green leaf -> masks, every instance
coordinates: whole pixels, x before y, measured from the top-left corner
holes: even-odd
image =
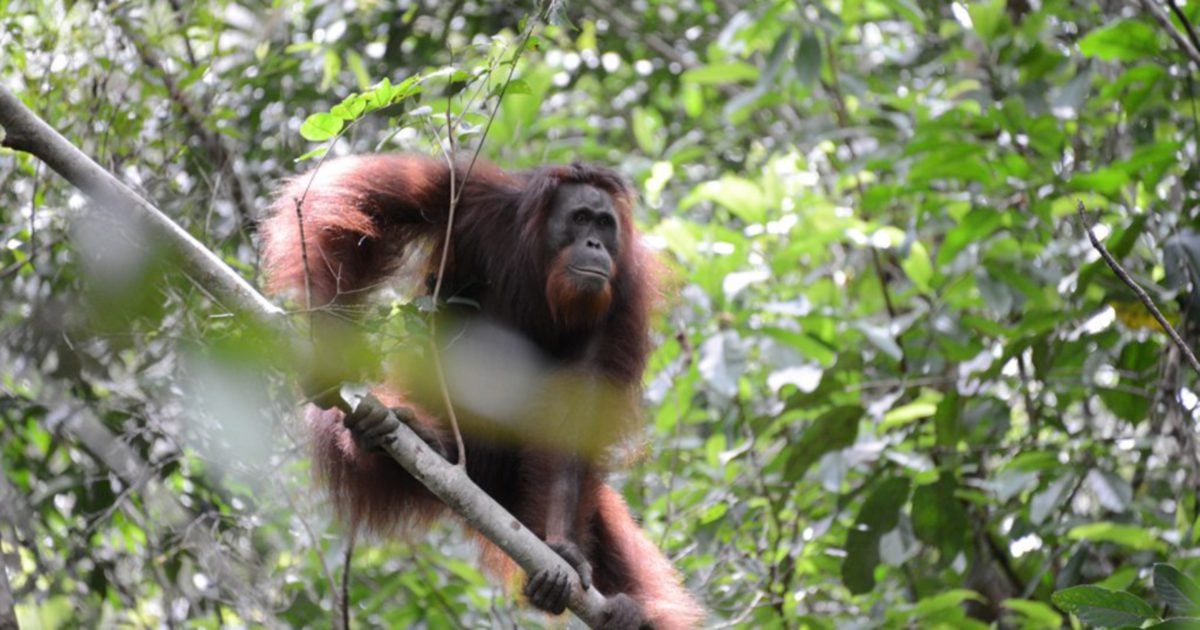
[[[1200,616],[1200,587],[1190,578],[1169,564],[1159,563],[1154,565],[1153,574],[1154,587],[1159,596],[1173,611],[1183,615],[1192,616]]]
[[[1005,608],[1018,614],[1022,617],[1022,622],[1018,627],[1026,630],[1035,629],[1057,629],[1062,627],[1062,617],[1053,607],[1041,601],[1022,599],[1007,599],[1002,603]]]
[[[711,523],[723,517],[727,511],[729,503],[719,502],[708,507],[699,517],[701,525]]]
[[[966,511],[961,502],[955,495],[958,482],[948,473],[942,473],[936,483],[917,487],[914,492],[911,509],[914,534],[921,541],[938,548],[943,562],[951,561],[962,547],[964,535],[968,528]]]
[[[368,73],[361,57],[357,52],[351,50],[347,52],[347,63],[356,80],[359,89],[367,89],[370,85],[370,77]]]
[[[342,130],[344,123],[342,118],[326,112],[320,112],[308,116],[300,128],[300,134],[307,140],[315,142],[322,142],[334,138]]]
[[[882,433],[934,415],[937,410],[937,405],[941,398],[941,394],[927,390],[921,397],[907,404],[896,407],[886,412],[878,430]]]
[[[907,21],[912,28],[918,33],[924,34],[926,31],[926,18],[918,3],[912,0],[881,0],[883,4],[890,8],[898,15]]]
[[[1154,550],[1162,547],[1162,543],[1149,530],[1133,525],[1129,525],[1106,522],[1097,522],[1077,526],[1068,531],[1068,538],[1075,540],[1088,540],[1096,542],[1111,542],[1135,549],[1142,550]]]
[[[1128,70],[1120,79],[1109,86],[1129,114],[1134,114],[1142,110],[1146,105],[1158,103],[1164,94],[1162,84],[1171,80],[1166,69],[1155,65],[1146,65]]]
[[[1074,175],[1068,182],[1068,187],[1072,190],[1091,192],[1107,195],[1114,195],[1121,191],[1129,182],[1129,175],[1125,171],[1115,167],[1103,167],[1087,173],[1082,172]]]
[[[985,2],[973,2],[968,5],[968,9],[975,32],[986,42],[990,42],[1009,25],[1005,11],[1005,0],[989,0]]]
[[[740,177],[726,175],[720,179],[699,184],[679,203],[680,210],[685,210],[702,201],[713,201],[725,207],[738,217],[748,223],[760,223],[766,220],[767,201],[762,190],[754,181]]]
[[[1052,596],[1052,602],[1061,609],[1075,615],[1086,624],[1102,627],[1137,626],[1148,620],[1157,619],[1155,611],[1148,603],[1129,593],[1122,591],[1115,591],[1095,586],[1085,585],[1073,587],[1055,592]]]
[[[388,103],[393,104],[411,96],[423,92],[424,88],[420,85],[421,75],[413,75],[403,80],[394,86],[390,86],[390,91]],[[385,79],[381,83],[390,85],[389,80]]]
[[[819,79],[822,65],[822,53],[819,40],[815,32],[809,31],[799,40],[795,54],[795,62],[798,80],[805,85],[813,85]]]
[[[1093,585],[1117,591],[1128,590],[1134,582],[1141,580],[1137,567],[1131,564],[1115,568],[1110,575],[1094,583]],[[1090,555],[1090,552],[1085,552],[1085,555]]]
[[[948,608],[956,608],[968,601],[974,601],[981,602],[986,600],[976,591],[967,589],[952,589],[947,591],[921,598],[913,607],[913,612],[922,617],[926,617]]]
[[[901,266],[914,285],[923,292],[932,292],[931,283],[934,272],[928,251],[921,242],[912,242],[908,256],[901,262]]]
[[[915,162],[909,174],[911,185],[922,185],[938,180],[956,180],[964,182],[982,181],[992,178],[995,174],[987,160],[983,157],[985,152],[982,147],[964,143],[956,143],[925,153],[923,157]]]
[[[829,367],[833,364],[836,357],[836,349],[815,336],[802,332],[793,331],[771,326],[766,326],[761,329],[762,333],[776,340],[789,345],[805,357],[818,362],[824,367]]]
[[[297,163],[319,158],[325,155],[329,149],[329,145],[323,145],[303,154],[294,160]]]
[[[969,245],[980,243],[996,231],[1003,223],[1003,215],[992,208],[974,208],[960,221],[958,226],[948,231],[944,240],[937,254],[937,266],[943,267],[951,263],[958,254]]]
[[[845,545],[847,555],[842,566],[842,581],[853,594],[860,594],[868,592],[875,587],[874,569],[879,564],[879,540],[881,536],[895,528],[899,521],[899,511],[907,501],[910,481],[903,477],[892,477],[880,483],[862,504],[854,526],[848,533]]]
[[[787,481],[799,481],[809,468],[824,454],[852,446],[857,436],[858,424],[864,413],[863,409],[856,405],[846,405],[826,411],[809,426],[791,450],[785,470],[784,476]]]
[[[1025,471],[1058,471],[1062,466],[1057,452],[1046,450],[1040,451],[1029,451],[1023,452],[1013,457],[1004,468]]]
[[[335,50],[330,49],[325,52],[323,60],[323,73],[321,82],[318,91],[322,92],[326,92],[333,86],[342,67],[342,60]]]
[[[640,149],[648,156],[659,156],[662,152],[665,142],[665,135],[662,118],[658,111],[654,109],[637,107],[631,112],[632,131]]]
[[[362,115],[366,111],[368,98],[361,95],[356,94],[348,97],[330,110],[330,114],[341,118],[347,122],[353,121]]]
[[[1080,52],[1087,57],[1094,57],[1106,60],[1119,60],[1128,61],[1155,57],[1160,51],[1157,34],[1154,27],[1143,21],[1130,19],[1121,21],[1104,28],[1093,31],[1078,42]]]
[[[1156,341],[1130,342],[1123,347],[1115,367],[1120,371],[1120,387],[1098,387],[1097,391],[1105,406],[1120,418],[1134,425],[1139,424],[1149,417],[1152,400],[1148,392],[1153,391],[1154,386],[1151,382],[1153,368],[1158,362],[1161,352],[1161,347]]]
[[[721,64],[715,64],[689,70],[682,74],[682,81],[700,85],[715,85],[757,80],[761,71],[755,66],[741,61]]]
[[[370,89],[361,95],[364,109],[364,112],[375,111],[387,106],[391,101],[395,93],[396,89],[391,83],[389,79],[384,78]]]
[[[961,416],[962,399],[956,388],[950,388],[949,393],[939,402],[938,407],[934,415],[934,421],[936,437],[936,445],[954,447],[962,437]]]

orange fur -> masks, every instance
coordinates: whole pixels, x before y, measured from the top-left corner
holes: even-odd
[[[546,284],[546,292],[553,321],[567,331],[592,328],[608,313],[612,300],[612,292],[611,283],[606,285],[599,293],[580,290],[567,267],[568,252],[564,250],[557,255],[551,265]]]
[[[607,169],[583,165],[558,166],[511,174],[480,161],[466,178],[466,167],[403,154],[340,158],[289,181],[278,195],[262,228],[264,257],[271,291],[286,293],[318,309],[359,305],[369,291],[390,278],[415,251],[426,254],[418,293],[438,271],[448,219],[451,167],[462,190],[453,227],[441,295],[479,304],[478,316],[519,335],[555,366],[544,392],[530,403],[533,416],[523,426],[546,429],[544,419],[559,423],[553,430],[578,433],[578,440],[541,442],[507,425],[488,426],[488,417],[464,418],[468,476],[538,535],[547,536],[549,515],[563,514],[563,502],[548,495],[551,480],[564,480],[563,454],[582,471],[577,500],[566,499],[575,543],[593,566],[596,586],[605,594],[627,593],[659,630],[693,627],[703,619],[703,609],[682,586],[668,559],[645,538],[617,492],[603,483],[602,453],[637,424],[642,377],[651,348],[648,332],[650,310],[657,297],[657,263],[637,238],[632,216],[633,193],[619,175]],[[446,507],[386,455],[360,450],[343,424],[341,411],[311,408],[308,412],[314,447],[314,467],[340,515],[351,524],[386,534],[419,526],[447,512]],[[566,271],[559,252],[547,252],[546,228],[557,189],[564,184],[586,184],[610,194],[619,224],[620,242],[607,287],[599,292],[580,291]],[[445,453],[457,451],[453,434],[447,429],[440,398],[395,391],[376,393],[385,405],[410,407],[418,422]],[[490,543],[481,544],[484,563],[501,575],[511,574],[512,563]],[[341,370],[333,353],[347,353],[343,336],[323,345],[323,362]],[[342,318],[318,317],[323,333],[348,328]],[[562,527],[562,516],[554,516],[554,527]]]

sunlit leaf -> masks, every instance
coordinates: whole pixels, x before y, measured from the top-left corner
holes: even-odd
[[[1067,533],[1068,537],[1075,540],[1088,540],[1098,542],[1110,542],[1140,550],[1152,550],[1161,548],[1162,544],[1150,530],[1133,525],[1128,525],[1109,522],[1096,522],[1076,526]]]
[[[902,261],[901,265],[909,279],[921,290],[927,292],[931,291],[931,283],[934,273],[929,254],[925,247],[919,241],[911,244],[908,256]]]
[[[1060,613],[1047,603],[1029,599],[1008,599],[1003,602],[1004,607],[1019,614],[1022,619],[1022,627],[1039,630],[1049,630],[1061,628],[1063,620]]]
[[[694,84],[707,85],[735,83],[757,79],[760,71],[757,67],[746,63],[734,62],[710,65],[686,71],[682,76],[683,80]]]
[[[1160,51],[1156,29],[1145,21],[1132,19],[1118,21],[1107,27],[1095,30],[1079,41],[1079,49],[1085,56],[1096,57],[1107,60],[1133,60],[1152,57]]]
[[[319,112],[309,116],[300,127],[300,134],[307,140],[315,142],[322,142],[333,138],[342,130],[344,122],[342,118],[326,112]]]
[[[736,216],[747,222],[756,223],[764,221],[766,217],[766,200],[763,192],[757,183],[745,178],[730,175],[714,181],[705,182],[694,188],[680,203],[680,209],[686,209],[702,201],[713,201],[728,209]]]

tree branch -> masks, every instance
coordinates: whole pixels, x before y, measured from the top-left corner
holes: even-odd
[[[1131,289],[1182,353],[1196,373],[1200,375],[1200,364],[1192,350],[1175,329],[1171,326],[1146,292],[1140,287],[1107,250],[1094,234],[1086,215],[1086,209],[1082,201],[1077,201],[1077,210],[1079,218],[1092,245],[1099,253],[1104,261],[1117,276],[1124,283]]]
[[[1200,66],[1200,52],[1172,23],[1168,14],[1157,4],[1156,0],[1140,0],[1143,6],[1163,28],[1192,62]]]
[[[106,209],[125,219],[143,224],[151,231],[153,237],[170,246],[179,254],[182,271],[223,305],[241,315],[275,326],[283,311],[266,299],[203,244],[154,206],[89,158],[25,106],[7,87],[0,85],[0,123],[5,133],[0,145],[34,155]]]
[[[1166,0],[1172,13],[1182,25],[1193,48],[1200,50],[1200,38],[1197,34],[1194,27],[1180,8],[1177,0]]]
[[[502,549],[530,575],[541,567],[556,567],[572,576],[572,591],[568,607],[591,627],[599,626],[606,599],[594,586],[585,591],[580,588],[576,571],[517,519],[474,484],[463,468],[449,463],[401,421],[400,428],[382,442],[382,448],[412,475],[476,530]]]
[[[203,569],[215,578],[214,585],[229,596],[239,614],[255,619],[254,611],[268,609],[282,600],[279,593],[264,593],[250,586],[255,580],[225,552],[223,545],[207,527],[194,527],[196,515],[184,506],[170,489],[156,478],[156,469],[147,463],[133,448],[111,432],[89,408],[81,404],[73,404],[51,411],[44,420],[45,427],[60,439],[73,439],[97,462],[103,465],[130,490],[137,489],[146,514],[155,514],[155,522],[158,526],[179,536],[179,544],[191,551]],[[113,511],[120,505],[114,503]]]
[[[284,335],[289,327],[281,309],[274,305],[184,229],[77,149],[29,109],[7,88],[0,84],[0,125],[5,133],[0,145],[36,156],[104,208],[132,220],[144,221],[155,237],[177,248],[184,273],[241,317]],[[568,607],[591,627],[600,623],[606,599],[594,586],[582,591],[576,574],[569,564],[479,487],[460,469],[439,456],[403,422],[396,422],[400,427],[384,440],[384,449],[406,470],[474,528],[509,555],[527,573],[549,568],[572,574],[573,588]],[[280,336],[298,345],[307,340],[301,335]],[[293,356],[305,356],[307,348],[295,347]]]

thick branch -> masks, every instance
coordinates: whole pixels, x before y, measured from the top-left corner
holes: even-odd
[[[464,468],[451,464],[433,450],[404,423],[400,422],[400,427],[383,442],[383,449],[424,485],[470,525],[502,549],[529,574],[541,568],[554,567],[572,576],[573,587],[568,607],[591,627],[598,627],[606,599],[594,586],[585,591],[580,588],[575,571],[555,552],[516,518],[475,485],[468,476]]]
[[[5,133],[0,145],[33,154],[103,207],[121,217],[140,222],[149,228],[153,237],[171,247],[179,254],[182,270],[224,306],[244,316],[275,326],[283,311],[270,302],[205,246],[162,212],[90,159],[24,105],[19,98],[0,84],[0,123]]]
[[[203,245],[164,214],[90,159],[38,117],[4,86],[0,86],[0,125],[6,133],[0,145],[33,154],[107,210],[149,223],[155,235],[176,247],[185,272],[217,299],[230,306],[241,316],[277,331],[286,331],[286,321],[281,316],[282,310],[270,302]],[[397,422],[401,427],[386,440],[385,449],[396,461],[467,522],[499,547],[528,573],[550,568],[576,575],[570,565],[506,510],[471,481],[465,472],[434,453],[423,440],[402,422]],[[606,599],[593,587],[584,592],[576,579],[569,608],[591,627],[599,624]],[[293,356],[305,356],[307,348],[295,348]],[[305,343],[305,337],[292,335],[296,344]]]

